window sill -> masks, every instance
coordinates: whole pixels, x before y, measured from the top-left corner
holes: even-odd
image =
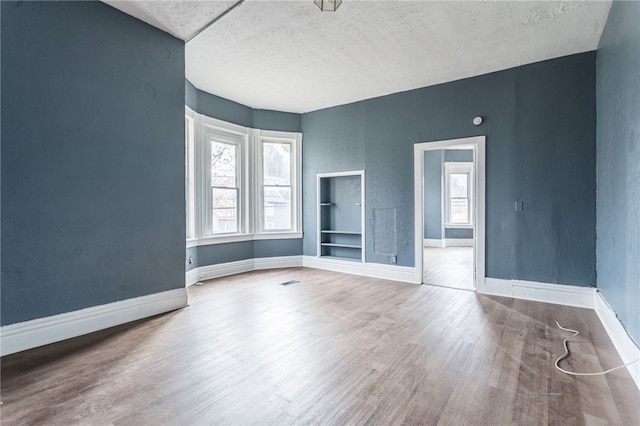
[[[303,238],[303,232],[274,232],[272,233],[248,234],[238,234],[214,236],[209,236],[190,239],[186,241],[186,248],[208,245],[222,244],[227,243],[259,240],[284,239],[288,239]]]
[[[475,225],[471,224],[445,224],[445,228],[449,229],[453,228],[456,229],[473,229]]]

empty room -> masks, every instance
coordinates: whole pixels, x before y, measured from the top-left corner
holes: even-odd
[[[110,1],[1,1],[0,421],[5,425],[234,425],[365,424],[398,425],[640,425],[640,1],[413,1],[322,0]]]

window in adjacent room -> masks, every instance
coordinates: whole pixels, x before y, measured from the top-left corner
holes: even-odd
[[[446,225],[465,226],[473,226],[473,172],[473,162],[456,163],[449,162],[445,164],[445,174],[446,178],[445,185],[445,203]]]

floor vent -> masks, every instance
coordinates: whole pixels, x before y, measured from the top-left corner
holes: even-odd
[[[285,281],[287,282],[280,283],[280,285],[285,286],[287,286],[293,284],[301,282],[297,280],[291,280],[289,281]]]

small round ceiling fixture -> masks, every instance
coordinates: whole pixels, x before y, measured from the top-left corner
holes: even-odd
[[[476,116],[473,120],[473,124],[477,126],[478,126],[483,123],[483,118],[479,116]]]
[[[335,12],[342,3],[342,0],[314,0],[314,2],[322,12]]]

